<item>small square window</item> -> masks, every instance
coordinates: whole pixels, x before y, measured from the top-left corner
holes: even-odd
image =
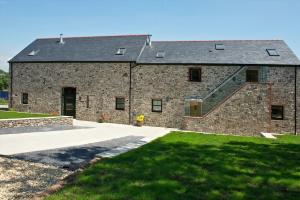
[[[259,73],[258,70],[247,70],[246,73],[246,81],[249,82],[258,82]]]
[[[162,112],[162,100],[160,99],[153,99],[152,102],[152,112]]]
[[[271,119],[274,120],[283,120],[284,114],[284,110],[283,106],[276,105],[272,105],[271,108]]]
[[[116,53],[116,55],[124,55],[126,51],[126,48],[119,48]]]
[[[119,97],[117,97],[116,100],[116,110],[125,110],[125,98]]]
[[[28,93],[22,93],[22,104],[28,104]]]
[[[276,49],[266,49],[267,53],[268,51],[269,56],[279,56],[279,54]]]
[[[224,50],[225,48],[224,44],[215,44],[215,49],[218,50]]]
[[[158,51],[156,55],[156,58],[164,58],[165,56],[165,52],[163,51]]]
[[[197,69],[189,69],[189,80],[195,82],[201,82],[201,69],[199,68],[195,68]]]

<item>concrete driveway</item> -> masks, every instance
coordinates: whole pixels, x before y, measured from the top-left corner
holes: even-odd
[[[90,122],[84,121],[74,120],[74,128],[68,128],[64,127],[59,131],[57,127],[48,128],[19,128],[7,130],[7,135],[5,131],[1,130],[0,135],[0,154],[19,159],[47,164],[53,166],[67,168],[73,170],[79,167],[79,165],[92,159],[98,154],[118,148],[128,144],[141,141],[146,143],[164,135],[175,129],[171,129],[159,127],[149,127],[145,126],[141,127],[137,127],[129,125]]]
[[[126,125],[90,122],[74,120],[74,127],[51,127],[0,129],[0,199],[32,199],[38,193],[42,192],[63,178],[71,174],[82,165],[88,162],[96,156],[107,157],[114,156],[145,144],[150,141],[166,134],[173,129],[154,127],[137,127]]]

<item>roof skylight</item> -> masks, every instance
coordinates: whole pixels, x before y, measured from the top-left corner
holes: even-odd
[[[126,48],[119,48],[116,53],[116,55],[124,55],[126,51]]]
[[[280,56],[276,49],[266,49],[267,53],[268,51],[269,56]]]
[[[224,44],[215,44],[215,49],[218,50],[224,50],[225,48]]]
[[[164,58],[165,56],[165,52],[163,51],[158,51],[156,54],[156,58]]]
[[[32,51],[27,55],[29,56],[33,56],[38,55],[36,54],[40,51],[38,50],[34,50]]]

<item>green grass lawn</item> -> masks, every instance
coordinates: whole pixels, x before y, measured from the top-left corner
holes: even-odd
[[[133,200],[179,200],[210,199],[285,199],[299,199],[300,195],[300,136],[281,136],[277,141],[263,138],[215,135],[205,135],[194,133],[173,132],[142,147],[111,159],[105,159],[91,166],[76,176],[75,181],[46,199],[95,199],[112,200],[116,199]]]
[[[50,116],[46,114],[42,114],[26,113],[21,112],[7,111],[0,111],[0,119],[5,119],[20,118],[24,118],[41,117],[48,117]]]

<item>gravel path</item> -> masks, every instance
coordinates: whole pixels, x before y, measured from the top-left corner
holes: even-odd
[[[71,174],[73,169],[74,171],[84,164],[87,163],[94,158],[96,154],[113,149],[120,146],[126,145],[126,144],[139,141],[143,137],[133,136],[128,136],[101,142],[72,147],[55,149],[43,151],[31,152],[4,157],[0,157],[0,200],[30,199],[37,193],[43,191],[63,178]]]
[[[0,200],[10,200],[19,199],[17,200],[32,199],[33,195],[46,189],[71,173],[70,171],[55,167],[43,164],[24,161],[2,157],[0,157]]]

